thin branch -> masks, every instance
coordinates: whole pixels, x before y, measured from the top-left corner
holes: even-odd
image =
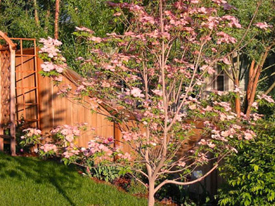
[[[177,115],[178,115],[185,102],[184,100],[186,99],[189,92],[190,92],[194,85],[192,86],[196,74],[198,69],[198,65],[202,54],[202,50],[204,46],[204,43],[203,43],[200,48],[199,54],[196,62],[193,74],[191,78],[191,80],[188,88],[183,98],[183,100],[179,106],[176,112],[174,117],[169,125],[167,129],[169,131],[174,123],[175,123]]]
[[[275,66],[275,62],[274,64],[272,64],[264,68],[262,71],[263,72],[269,69],[274,66]]]
[[[136,170],[134,169],[132,170],[141,174],[147,178],[148,178],[148,175],[144,172],[140,170]]]
[[[147,188],[148,188],[148,185],[143,182],[138,178],[134,175],[132,174],[130,175],[137,181]]]
[[[275,75],[275,72],[273,72],[273,73],[269,75],[264,77],[257,82],[259,83],[268,78],[274,75]]]
[[[183,185],[190,185],[201,181],[202,180],[214,171],[218,166],[218,164],[215,165],[215,166],[204,175],[201,177],[195,180],[187,182],[180,182],[173,180],[165,180],[156,187],[154,191],[155,193],[163,186],[167,184],[172,184],[181,185],[185,186]]]
[[[266,92],[264,92],[265,95],[269,94],[273,89],[275,86],[275,81],[269,88]]]

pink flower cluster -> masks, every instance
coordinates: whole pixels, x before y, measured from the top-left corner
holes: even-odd
[[[52,77],[54,81],[59,82],[63,81],[62,80],[62,77],[58,75],[61,73],[62,73],[65,68],[67,68],[66,59],[60,54],[60,50],[57,47],[61,45],[62,43],[59,41],[48,37],[48,39],[41,38],[39,42],[43,43],[44,44],[39,53],[46,53],[48,57],[52,58],[51,59],[49,62],[49,58],[46,58],[46,62],[45,62],[41,64],[41,68],[42,68],[44,73],[42,73],[43,75]],[[44,56],[42,54],[42,60]]]
[[[126,95],[133,95],[134,97],[141,98],[145,97],[143,93],[142,95],[142,90],[136,87],[134,87],[130,89],[126,89]]]
[[[233,37],[232,37],[224,32],[219,32],[218,31],[217,36],[220,37],[217,41],[217,44],[225,43],[230,44],[232,44],[230,43],[234,44],[238,41]]]
[[[87,91],[86,86],[84,85],[80,85],[80,87],[79,85],[75,91],[76,96],[77,95],[81,94],[81,92],[86,91]]]
[[[200,67],[200,70],[204,71],[208,71],[206,72],[211,75],[211,74],[215,74],[216,72],[214,68],[208,65],[204,65]]]
[[[138,133],[134,132],[128,132],[124,131],[122,132],[123,136],[123,139],[126,141],[138,140],[139,138],[139,137]]]
[[[207,21],[208,22],[202,22],[201,26],[209,29],[212,30],[218,26],[220,18],[218,17],[214,17],[210,16]]]
[[[109,5],[115,7],[125,8],[130,10],[133,14],[139,18],[139,21],[143,23],[144,24],[148,23],[150,24],[154,24],[155,22],[155,21],[153,17],[148,15],[142,6],[137,5],[132,3],[118,3],[108,2]],[[119,16],[122,14],[120,13],[115,13],[115,16]]]
[[[210,160],[208,159],[206,154],[202,152],[200,152],[198,153],[198,157],[197,161],[203,163],[203,162],[207,162]]]
[[[201,139],[201,141],[197,144],[202,145],[206,145],[210,147],[211,148],[213,148],[217,146],[209,140]]]
[[[213,0],[211,1],[219,5],[226,4],[227,4],[227,1],[225,0]]]
[[[244,139],[249,140],[254,139],[252,138],[256,137],[256,135],[253,131],[249,130],[246,130],[244,133]]]
[[[130,161],[131,159],[131,155],[127,152],[124,154],[119,153],[118,156],[119,158],[124,159]]]
[[[255,24],[255,26],[261,29],[266,30],[267,30],[267,29],[272,27],[272,25],[270,25],[265,22],[259,22]]]
[[[239,24],[239,22],[237,18],[230,15],[226,15],[222,17],[222,21],[223,20],[229,21],[228,26],[232,28],[233,27],[238,28],[242,28],[241,24]]]
[[[58,150],[56,145],[54,144],[47,144],[49,143],[45,144],[39,148],[42,150],[46,153],[52,151],[54,151],[56,153]]]
[[[110,157],[113,153],[113,150],[110,149],[108,145],[108,144],[101,143],[94,140],[90,140],[88,144],[88,148],[84,151],[82,152],[87,156],[91,156],[95,154],[96,153],[105,153],[103,154]]]
[[[52,62],[45,62],[41,64],[41,68],[42,68],[44,72],[49,72],[54,70],[59,73],[62,73],[64,69],[67,65],[66,64],[58,65],[57,65]]]
[[[225,142],[229,142],[228,141],[224,136],[220,134],[220,131],[214,129],[210,132],[212,133],[211,138],[214,139]]]
[[[52,58],[56,56],[57,56],[60,51],[60,50],[55,47],[57,47],[63,44],[59,41],[55,39],[53,39],[50,37],[47,38],[49,39],[41,38],[39,42],[43,43],[45,45],[41,48],[40,53],[47,53],[48,55],[48,57]]]
[[[232,138],[235,136],[239,139],[245,138],[243,139],[248,140],[250,140],[256,137],[256,135],[253,131],[248,129],[244,130],[238,125],[237,125],[233,124],[235,125],[230,125],[232,126],[228,129],[224,131],[219,131],[215,129],[214,129],[210,132],[212,133],[211,138],[214,139],[225,142],[228,142],[227,138],[229,137]]]
[[[65,158],[69,158],[75,155],[79,155],[80,151],[79,152],[78,148],[71,147],[67,147],[65,153],[64,151],[63,155]]]
[[[88,40],[98,43],[101,43],[102,42],[102,38],[93,36],[91,37],[89,37]]]
[[[23,136],[21,136],[22,141],[24,139],[26,139],[34,136],[39,137],[40,137],[41,133],[41,130],[33,128],[27,128],[29,129],[25,129],[22,131],[27,133]]]
[[[226,112],[227,110],[227,112],[232,110],[231,109],[230,103],[226,102],[219,102],[215,101],[214,104],[217,105],[218,105],[224,108]]]
[[[29,129],[24,129],[23,132],[27,132],[26,135],[26,136],[22,136],[21,135],[21,139],[25,139],[26,137],[27,136],[28,137],[37,136],[41,135],[41,130],[33,128],[27,128]]]
[[[77,31],[82,31],[87,32],[92,34],[95,32],[93,31],[92,30],[85,27],[75,27]]]
[[[254,113],[252,114],[251,115],[252,119],[255,121],[256,121],[262,118],[264,115],[259,114],[255,113]]]
[[[263,94],[261,95],[257,95],[258,99],[261,99],[259,100],[263,99],[268,102],[271,103],[275,103],[271,96],[270,96]]]
[[[74,141],[75,137],[80,135],[80,131],[78,127],[75,126],[65,125],[64,126],[55,128],[55,129],[50,132],[55,135],[55,134],[59,133],[63,135],[68,142],[71,143]]]
[[[227,26],[231,28],[242,28],[242,27],[237,18],[233,16],[229,15],[226,15],[222,17],[209,16],[209,17],[206,22],[202,22],[202,26],[212,30],[213,29],[217,27],[220,23],[224,23],[227,22]]]

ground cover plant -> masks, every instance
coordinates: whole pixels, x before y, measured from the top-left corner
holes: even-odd
[[[89,206],[96,205],[100,206],[135,205],[137,206],[146,205],[146,199],[140,199],[120,191],[115,187],[113,186],[95,182],[86,176],[85,178],[77,172],[74,167],[68,167],[54,161],[45,161],[37,158],[29,157],[11,157],[0,152],[0,192],[1,206],[19,206],[23,205],[34,206],[40,205],[49,206]]]

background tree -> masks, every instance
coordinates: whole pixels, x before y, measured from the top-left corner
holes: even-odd
[[[55,24],[54,29],[54,38],[57,39],[58,39],[59,33],[58,35],[59,31],[59,21],[60,5],[60,0],[56,0],[55,5],[55,17],[54,26]]]
[[[95,0],[97,1],[84,0],[80,1],[76,0],[65,0],[61,1],[49,0],[35,0],[31,1],[25,0],[20,0],[16,1],[10,0],[3,0],[0,7],[1,13],[0,12],[1,21],[0,30],[7,33],[11,37],[15,37],[34,38],[38,39],[43,37],[52,36],[58,37],[63,43],[62,47],[64,52],[64,56],[68,59],[68,64],[73,68],[74,68],[82,75],[86,74],[86,71],[82,71],[78,70],[80,64],[71,56],[84,56],[88,51],[88,47],[84,44],[82,39],[72,35],[76,26],[84,26],[94,30],[97,35],[102,36],[113,31],[121,32],[125,29],[123,25],[115,22],[113,16],[114,10],[110,10],[106,0]],[[59,12],[56,13],[56,8],[59,4]],[[56,33],[55,31],[58,25],[58,30]]]
[[[249,118],[254,100],[256,95],[256,91],[258,87],[258,83],[261,75],[262,76],[267,73],[262,73],[267,58],[271,53],[274,46],[274,16],[271,11],[274,6],[274,1],[270,0],[264,1],[259,0],[247,1],[239,1],[231,0],[228,2],[236,8],[231,10],[232,14],[238,18],[243,28],[233,33],[229,33],[237,39],[238,39],[239,43],[232,53],[228,56],[227,67],[224,67],[224,71],[233,82],[236,87],[239,88],[241,80],[247,82],[244,101],[244,103],[241,107],[240,95],[237,93],[235,107],[238,114],[240,117],[241,111],[246,114],[247,118]],[[266,69],[271,68],[268,64]],[[233,48],[229,48],[230,51]]]

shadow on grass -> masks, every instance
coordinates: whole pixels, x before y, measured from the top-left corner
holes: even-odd
[[[77,174],[72,166],[67,167],[56,162],[52,160],[42,161],[38,158],[22,157],[11,157],[4,154],[0,153],[0,179],[8,178],[12,178],[21,181],[26,178],[32,180],[38,184],[46,184],[44,183],[52,184],[61,195],[67,200],[70,205],[74,206],[76,205],[66,193],[66,189],[81,189],[81,184],[76,177]],[[70,186],[65,186],[69,184],[63,184],[70,181]]]

